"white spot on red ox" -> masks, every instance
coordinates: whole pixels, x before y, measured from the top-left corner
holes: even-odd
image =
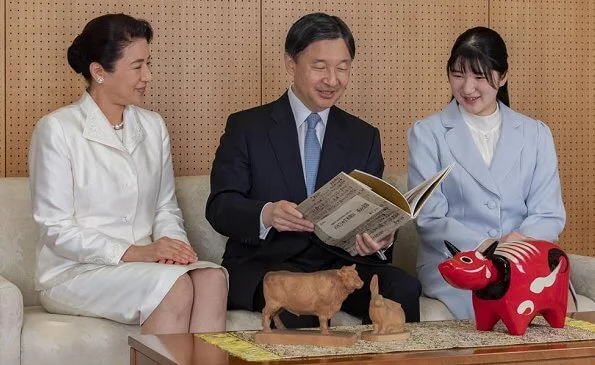
[[[530,300],[526,300],[519,304],[517,308],[517,313],[521,315],[528,315],[534,312],[534,303]]]
[[[548,276],[544,277],[539,277],[534,279],[530,286],[530,291],[536,294],[541,293],[545,288],[550,287],[554,284],[558,273],[561,267],[562,262],[560,261],[556,267]]]

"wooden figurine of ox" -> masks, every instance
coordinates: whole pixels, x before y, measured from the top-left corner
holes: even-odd
[[[272,317],[278,330],[285,328],[279,317],[279,313],[284,309],[296,315],[317,315],[320,323],[320,333],[329,335],[328,320],[340,310],[342,303],[350,293],[363,286],[363,282],[358,275],[355,265],[345,266],[337,270],[331,270],[308,273],[298,273],[286,271],[269,272],[265,275],[263,283],[263,290],[266,303],[262,313],[262,325],[265,332],[271,331],[270,322]]]
[[[438,268],[441,274],[448,283],[456,288],[473,290],[473,304],[477,329],[483,331],[491,331],[500,318],[511,335],[522,335],[535,316],[540,313],[553,328],[560,328],[564,326],[567,305],[570,270],[568,256],[556,245],[548,241],[511,242],[493,243],[484,252],[474,251],[461,252],[449,242],[445,241],[447,247],[454,257],[439,264]]]

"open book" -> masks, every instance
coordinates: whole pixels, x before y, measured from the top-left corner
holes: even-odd
[[[315,234],[326,244],[342,248],[353,256],[357,254],[355,243],[355,235],[367,232],[374,240],[380,240],[410,220],[415,218],[431,194],[446,177],[454,166],[452,164],[404,194],[385,181],[372,175],[356,170],[348,174],[341,172],[300,204],[296,207],[306,218],[315,224]]]

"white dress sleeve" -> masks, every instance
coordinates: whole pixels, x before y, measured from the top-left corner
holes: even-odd
[[[163,119],[159,118],[160,119],[162,135],[162,165],[161,178],[153,226],[153,241],[165,236],[174,239],[189,243],[184,227],[182,213],[178,206],[175,193],[175,184],[172,161],[170,140],[168,132]]]

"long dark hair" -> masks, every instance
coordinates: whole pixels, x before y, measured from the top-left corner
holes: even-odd
[[[69,64],[75,72],[83,75],[87,81],[91,81],[91,76],[89,68],[91,63],[98,62],[108,72],[113,72],[116,62],[122,55],[122,51],[125,47],[136,39],[145,39],[149,44],[153,36],[153,31],[150,25],[147,21],[134,18],[124,14],[108,14],[95,18],[88,22],[81,33],[75,39],[67,51],[67,56]]]
[[[446,66],[447,72],[466,72],[469,66],[472,72],[479,75],[483,75],[492,87],[498,88],[497,82],[493,79],[492,71],[496,71],[502,76],[506,75],[508,68],[508,55],[505,42],[497,32],[491,29],[484,27],[476,27],[467,30],[458,37],[455,42],[451,51],[451,54]],[[510,106],[508,90],[508,82],[498,89],[497,98],[499,100],[507,106]]]

